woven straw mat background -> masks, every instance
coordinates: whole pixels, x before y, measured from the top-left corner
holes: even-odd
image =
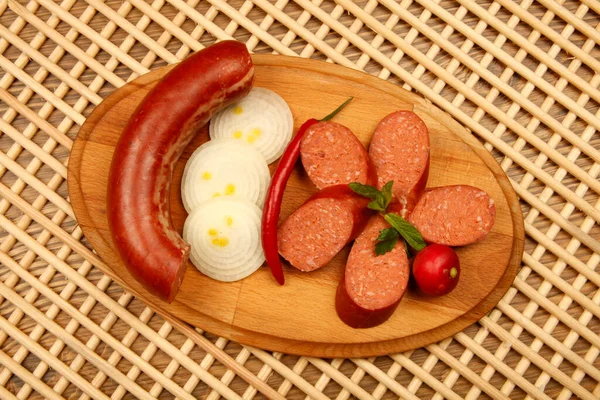
[[[600,399],[600,270],[600,184],[597,178],[600,167],[600,89],[600,3],[595,0],[450,1],[432,0],[333,1],[111,0],[0,0],[0,359],[0,399],[15,399],[246,398],[423,398]],[[111,281],[98,268],[103,262],[93,253],[77,225],[67,197],[66,166],[74,136],[93,108],[116,88],[156,67],[176,62],[217,40],[234,37],[256,53],[277,53],[329,61],[373,74],[424,96],[471,130],[503,166],[520,198],[525,221],[526,242],[521,269],[508,293],[487,316],[454,337],[410,352],[367,359],[318,359],[279,354],[243,346],[181,324],[172,325]]]

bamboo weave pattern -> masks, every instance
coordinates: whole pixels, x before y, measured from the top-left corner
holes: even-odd
[[[369,0],[365,1],[281,0],[224,1],[220,0],[0,0],[0,339],[0,399],[245,398],[383,399],[388,398],[475,399],[479,398],[600,399],[600,180],[600,89],[600,4],[595,0],[482,1],[464,0]],[[500,162],[520,198],[525,219],[526,241],[521,270],[507,294],[487,316],[454,337],[411,352],[366,359],[317,359],[263,351],[165,320],[105,276],[98,267],[102,263],[81,234],[67,197],[66,170],[72,141],[91,110],[116,88],[154,68],[178,61],[219,39],[241,40],[255,53],[276,53],[328,61],[367,72],[423,95],[468,128]]]

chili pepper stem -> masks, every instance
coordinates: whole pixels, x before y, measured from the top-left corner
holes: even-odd
[[[331,113],[319,121],[319,122],[328,121],[332,119],[336,115],[351,101],[352,101],[354,97],[352,96],[348,99],[336,109]]]

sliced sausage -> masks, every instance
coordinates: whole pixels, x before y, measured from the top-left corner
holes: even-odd
[[[300,270],[306,272],[315,270],[327,264],[345,246],[357,236],[364,227],[371,212],[366,208],[368,200],[353,193],[347,185],[337,185],[322,190],[310,198],[282,223],[278,232],[278,242],[279,252],[291,265]]]
[[[393,198],[403,204],[408,211],[412,208],[424,190],[428,179],[430,154],[429,134],[426,125],[420,117],[411,111],[402,110],[390,114],[383,118],[375,129],[369,149],[369,155],[376,169],[378,189],[381,189],[388,181],[394,181],[393,188]]]
[[[375,247],[380,230],[390,227],[380,214],[371,217],[365,229],[358,237],[354,243],[350,252],[344,274],[336,293],[336,311],[342,321],[353,328],[367,328],[376,326],[388,320],[400,302],[406,290],[409,277],[409,263],[404,245],[399,241],[390,252],[378,256],[375,252]]]
[[[483,190],[467,185],[455,185],[428,189],[419,200],[408,219],[419,231],[426,242],[442,244],[450,246],[461,246],[470,244],[481,240],[493,227],[496,214],[494,200]]]
[[[246,95],[251,89],[254,77],[254,70],[251,57],[244,44],[234,41],[223,41],[193,54],[175,67],[148,93],[132,115],[117,144],[112,160],[108,184],[107,207],[107,216],[114,244],[130,274],[151,293],[168,302],[173,300],[182,282],[190,248],[171,225],[169,195],[174,165],[185,147],[199,128],[205,124],[215,112]]]
[[[354,182],[375,184],[375,171],[370,162],[367,152],[362,144],[350,129],[338,123],[326,121],[312,125],[306,133],[301,143],[301,161],[311,181],[320,189],[331,186]]]

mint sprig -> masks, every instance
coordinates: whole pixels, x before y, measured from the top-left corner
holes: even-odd
[[[380,231],[378,238],[377,237],[378,242],[375,246],[375,251],[376,255],[382,255],[392,250],[396,244],[399,237],[399,233],[393,228],[387,228]]]
[[[385,208],[389,205],[392,199],[392,188],[394,181],[389,181],[382,187],[381,194],[384,200]]]
[[[422,250],[426,245],[425,241],[417,229],[410,223],[404,219],[400,216],[394,213],[389,213],[384,216],[385,220],[402,236],[409,246],[418,251]]]
[[[353,191],[362,196],[373,200],[366,206],[370,209],[380,212],[385,212],[392,199],[392,189],[393,181],[390,181],[383,186],[381,191],[370,185],[366,185],[356,182],[349,183],[349,186]]]
[[[401,236],[406,249],[408,253],[407,245],[419,251],[423,249],[426,245],[422,236],[416,228],[402,217],[394,213],[386,213],[387,208],[391,202],[393,181],[389,181],[382,187],[381,191],[372,186],[361,184],[357,182],[349,183],[349,187],[356,193],[371,200],[366,207],[380,213],[391,226],[391,228],[387,228],[380,231],[375,248],[376,255],[382,255],[392,250]]]

